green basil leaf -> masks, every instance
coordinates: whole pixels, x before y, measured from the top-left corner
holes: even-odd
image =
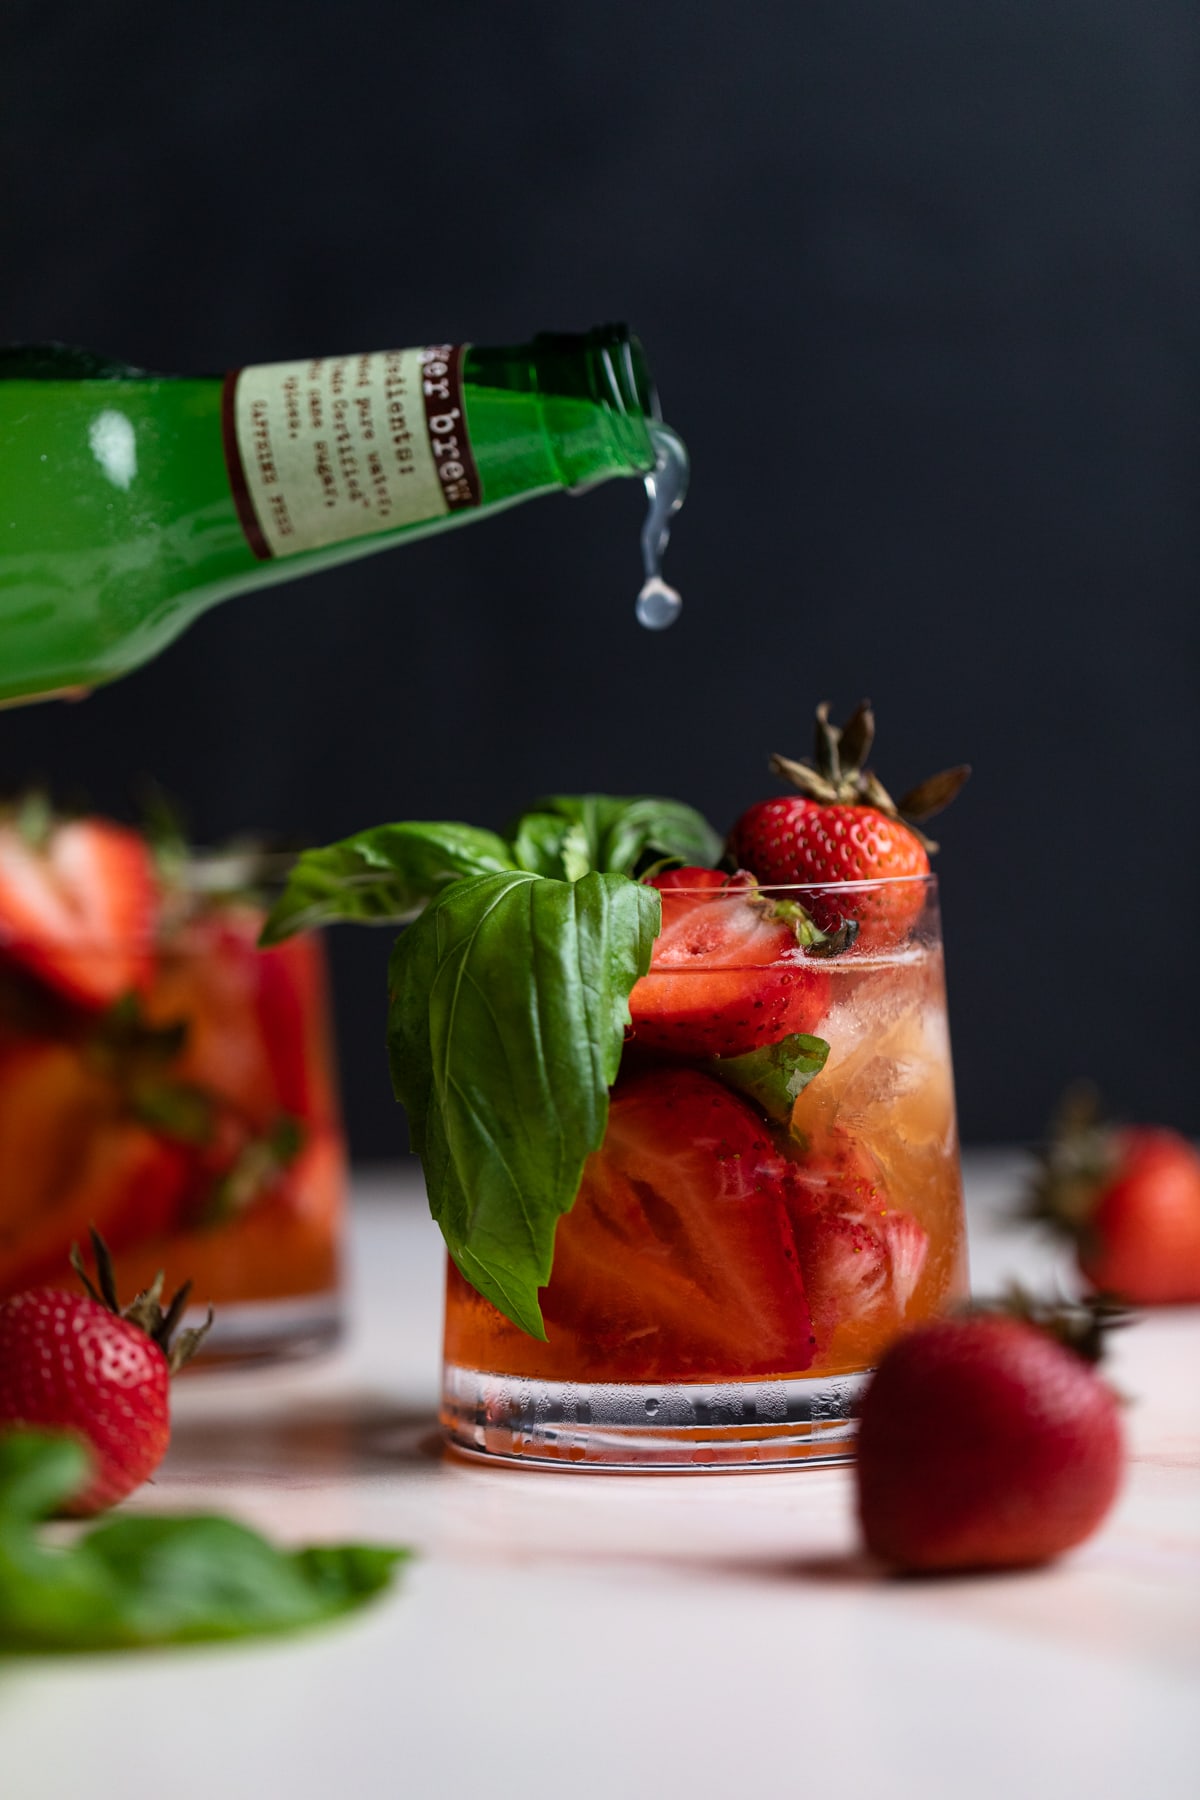
[[[459,823],[414,821],[386,825],[366,830],[326,847],[302,852],[290,873],[284,892],[267,917],[260,941],[268,946],[306,929],[337,921],[397,924],[411,917],[448,885],[463,878],[514,868],[508,845],[494,833]]]
[[[616,1077],[634,982],[646,972],[661,919],[658,892],[613,874],[591,873],[572,883],[515,871],[459,882],[442,894],[398,940],[390,965],[389,1049],[394,1089],[408,1112],[414,1145],[422,1159],[432,1212],[463,1277],[524,1331],[545,1338],[537,1291],[550,1280],[556,1222],[574,1203],[585,1159],[602,1141],[608,1113],[608,1089]]]
[[[0,1652],[93,1650],[242,1637],[309,1627],[351,1610],[386,1586],[404,1551],[372,1546],[332,1546],[284,1552],[236,1521],[218,1516],[156,1517],[133,1513],[115,1516],[64,1545],[41,1541],[38,1522],[59,1507],[86,1477],[89,1456],[75,1439],[41,1432],[11,1431],[0,1434]]]
[[[575,828],[571,843],[592,870],[635,876],[646,862],[665,859],[703,866],[715,866],[722,853],[722,840],[695,809],[678,802],[653,796],[623,797],[588,794],[576,796],[560,795],[543,798],[517,821],[510,831],[520,864],[559,878],[579,879],[563,862],[561,849],[568,828]],[[542,860],[526,862],[520,847],[532,835],[539,846],[545,853]],[[553,822],[560,821],[556,839]]]
[[[710,1058],[706,1066],[711,1073],[758,1104],[767,1116],[780,1123],[789,1124],[795,1099],[825,1065],[830,1047],[824,1039],[808,1034],[794,1033],[773,1044],[738,1056]]]
[[[570,821],[558,814],[530,812],[524,815],[516,822],[512,846],[515,861],[521,869],[554,879],[576,880],[591,870],[590,850],[586,832],[580,823]]]

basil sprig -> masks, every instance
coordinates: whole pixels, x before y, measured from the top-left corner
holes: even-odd
[[[330,846],[302,853],[290,873],[283,893],[271,911],[262,932],[263,945],[274,945],[299,931],[338,921],[397,925],[414,916],[447,885],[462,878],[516,868],[509,846],[496,834],[463,824],[420,821],[385,825],[359,832]]]
[[[545,1337],[537,1291],[551,1278],[556,1221],[574,1205],[585,1159],[604,1139],[610,1088],[617,1074],[633,985],[646,972],[661,919],[659,893],[633,878],[663,861],[712,866],[721,854],[721,839],[694,809],[669,799],[552,795],[517,817],[504,838],[466,825],[414,822],[378,827],[300,857],[262,935],[270,945],[305,927],[340,920],[402,923],[418,915],[398,940],[391,960],[388,1041],[394,1091],[408,1111],[414,1146],[422,1159],[431,1209],[461,1274],[509,1319],[535,1337]]]
[[[407,1109],[415,1147],[422,1159],[432,1213],[463,1276],[512,1321],[535,1337],[545,1338],[537,1291],[550,1279],[556,1222],[573,1205],[586,1159],[603,1139],[634,983],[647,969],[660,922],[659,893],[622,876],[592,872],[573,883],[514,871],[464,881],[447,890],[397,942],[391,961],[388,1039],[394,1091]]]
[[[324,1546],[291,1551],[278,1549],[257,1533],[227,1517],[117,1514],[65,1544],[47,1541],[38,1527],[84,1484],[89,1466],[89,1454],[75,1437],[11,1429],[0,1434],[0,1653],[100,1650],[247,1637],[309,1628],[351,1611],[385,1588],[406,1551],[374,1546]]]
[[[653,797],[624,798],[593,795],[547,797],[512,822],[507,837],[461,823],[414,821],[372,827],[326,847],[304,851],[292,867],[283,893],[266,920],[261,942],[270,946],[304,929],[341,921],[398,925],[409,921],[450,884],[465,878],[514,870],[575,882],[590,871],[634,876],[654,860],[713,866],[721,856],[721,840],[698,812],[680,802]]]
[[[683,865],[712,867],[722,855],[722,841],[698,812],[682,803],[655,797],[620,798],[591,794],[579,796],[554,796],[542,799],[515,821],[509,832],[517,866],[545,875],[574,881],[591,870],[634,875],[649,861],[672,861]]]

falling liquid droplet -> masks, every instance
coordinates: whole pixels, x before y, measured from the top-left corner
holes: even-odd
[[[637,597],[636,614],[638,621],[644,628],[656,631],[666,629],[676,621],[682,608],[682,601],[679,593],[655,575],[645,582]]]
[[[673,624],[681,612],[682,602],[679,593],[661,579],[662,557],[670,537],[671,520],[682,504],[687,490],[689,467],[686,448],[676,434],[657,420],[647,426],[655,454],[655,468],[645,476],[645,488],[649,504],[641,536],[645,580],[636,601],[636,615],[640,624],[649,630],[662,630]]]

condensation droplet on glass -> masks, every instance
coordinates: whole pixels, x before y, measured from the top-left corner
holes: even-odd
[[[640,624],[647,629],[662,630],[674,623],[681,611],[682,601],[678,592],[663,581],[661,576],[662,558],[670,536],[671,520],[682,504],[687,490],[689,467],[686,448],[675,432],[658,421],[650,421],[648,429],[655,454],[655,467],[644,477],[648,508],[641,535],[644,581],[636,601],[636,615]]]
[[[659,1401],[654,1397],[646,1399],[644,1405],[644,1409],[647,1416],[652,1417],[656,1416],[659,1410]]]

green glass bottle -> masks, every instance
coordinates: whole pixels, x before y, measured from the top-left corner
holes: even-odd
[[[556,489],[584,487],[614,476],[643,476],[652,492],[660,441],[678,444],[656,421],[657,405],[640,346],[623,327],[609,325],[578,336],[544,334],[515,347],[441,346],[248,367],[221,378],[164,377],[59,346],[0,349],[0,704],[91,688],[130,671],[157,654],[208,607],[233,595],[373,552]]]

